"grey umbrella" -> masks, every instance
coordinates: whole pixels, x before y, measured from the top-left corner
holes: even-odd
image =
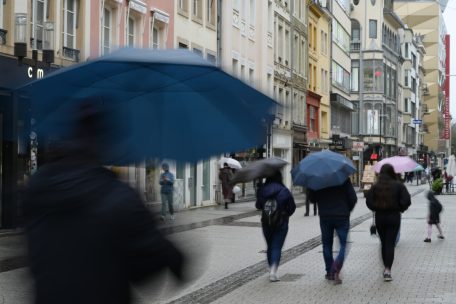
[[[236,171],[236,172],[231,180],[232,184],[248,182],[260,178],[264,178],[270,176],[288,164],[288,162],[282,159],[274,157],[275,158],[268,158],[255,161],[251,163],[245,167]]]

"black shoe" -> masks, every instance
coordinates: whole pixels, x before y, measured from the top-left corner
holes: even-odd
[[[305,213],[304,216],[309,216],[309,213]]]
[[[390,273],[384,273],[383,276],[385,282],[389,282],[393,280]]]
[[[429,243],[431,242],[431,239],[429,238],[427,238],[423,241]]]
[[[325,279],[327,280],[331,280],[330,281],[334,280],[334,274],[330,273],[328,273],[325,275]]]
[[[441,235],[436,236],[440,239],[444,239],[444,237],[445,236]]]
[[[225,209],[228,209],[228,203],[225,203]]]

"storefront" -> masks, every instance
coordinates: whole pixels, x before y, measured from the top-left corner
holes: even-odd
[[[36,79],[44,76],[56,68],[44,69],[23,65],[19,66],[16,58],[5,54],[0,54],[0,157],[0,228],[13,228],[21,225],[21,217],[22,213],[20,205],[20,196],[24,183],[30,175],[31,169],[30,144],[31,140],[30,133],[30,116],[28,103],[26,99],[18,94],[14,89]]]

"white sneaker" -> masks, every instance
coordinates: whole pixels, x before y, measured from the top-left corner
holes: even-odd
[[[269,277],[270,282],[277,282],[281,280],[277,277],[277,274],[270,274]]]

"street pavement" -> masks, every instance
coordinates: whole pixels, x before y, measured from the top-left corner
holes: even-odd
[[[392,270],[393,282],[383,282],[378,238],[369,236],[369,227],[371,223],[371,214],[366,207],[362,193],[358,194],[359,200],[351,216],[352,227],[349,238],[349,249],[342,273],[343,284],[336,286],[325,280],[318,217],[314,216],[304,217],[303,196],[295,196],[300,206],[290,220],[289,233],[284,246],[282,262],[279,271],[280,282],[269,283],[265,258],[265,245],[260,226],[260,213],[255,210],[253,202],[235,203],[226,211],[222,206],[202,208],[177,213],[175,221],[161,224],[161,229],[187,253],[193,257],[189,272],[192,276],[192,281],[182,285],[177,284],[167,271],[143,286],[135,286],[135,296],[137,304],[154,303],[343,303],[456,303],[456,239],[454,235],[456,228],[456,196],[446,195],[438,196],[444,207],[441,219],[446,240],[437,240],[435,230],[431,243],[424,243],[426,228],[427,202],[424,195],[428,189],[427,185],[406,185],[412,195],[412,205],[402,218],[401,239],[398,245]],[[24,252],[18,245],[21,236],[4,236],[0,235],[0,303],[30,303],[32,296],[32,284],[24,263],[17,260]],[[9,267],[2,267],[9,258]]]

